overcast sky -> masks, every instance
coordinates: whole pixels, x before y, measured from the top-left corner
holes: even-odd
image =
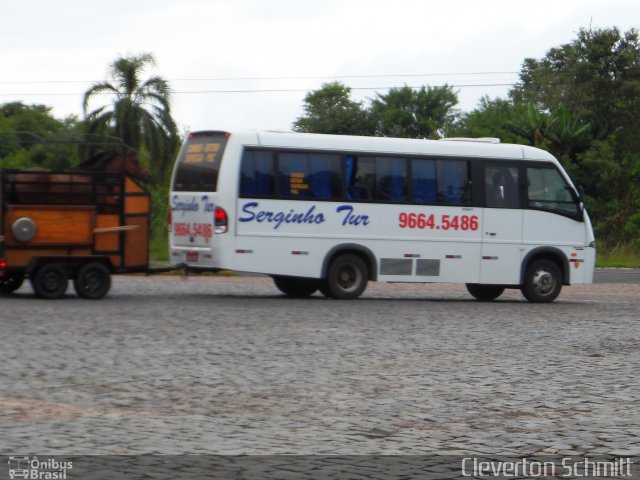
[[[112,0],[106,3],[87,0],[2,0],[0,39],[0,104],[16,100],[53,106],[55,116],[81,115],[82,94],[92,83],[107,80],[108,65],[120,56],[149,52],[155,55],[158,65],[150,72],[169,80],[174,91],[172,99],[173,116],[182,130],[213,129],[290,129],[293,121],[302,113],[304,93],[336,79],[353,88],[353,97],[363,101],[392,86],[455,85],[462,110],[472,110],[483,95],[504,97],[526,57],[542,58],[550,48],[572,41],[581,27],[617,27],[623,31],[640,26],[640,2],[636,0],[447,0]]]

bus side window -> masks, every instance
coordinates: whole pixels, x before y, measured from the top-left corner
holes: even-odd
[[[376,167],[376,200],[399,202],[406,201],[407,197],[406,179],[407,175],[406,168],[406,162],[404,158],[388,157],[375,157]]]
[[[469,180],[468,166],[468,162],[463,160],[437,160],[437,203],[447,205],[469,205],[471,202],[471,192]]]
[[[240,195],[247,195],[268,196],[273,195],[274,191],[273,162],[273,153],[266,151],[258,151],[246,150],[243,155],[241,169]]]
[[[340,156],[331,154],[286,153],[282,152],[279,155],[279,196],[289,198],[322,199],[327,200],[341,198],[340,165]]]
[[[313,197],[320,199],[337,199],[341,197],[340,168],[339,162],[341,158],[337,155],[325,154],[309,154],[309,172],[310,170],[309,181]]]
[[[345,172],[346,180],[347,198],[351,200],[373,200],[375,189],[375,166],[373,157],[362,157],[348,154],[345,158]]]
[[[436,164],[436,160],[420,159],[415,159],[412,161],[413,201],[419,204],[432,204],[436,203],[437,197],[437,185]]]
[[[503,166],[487,165],[485,168],[485,196],[486,206],[490,208],[520,208],[518,181],[518,171],[517,167],[509,167]]]
[[[310,196],[309,173],[309,167],[308,154],[295,152],[291,153],[285,153],[281,152],[278,154],[279,166],[279,188],[278,195],[287,198],[305,198]]]

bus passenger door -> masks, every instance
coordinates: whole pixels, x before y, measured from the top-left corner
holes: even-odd
[[[482,231],[482,250],[480,283],[512,285],[519,283],[522,248],[523,215],[520,182],[520,169],[512,164],[491,162],[484,165],[484,193],[485,199],[483,212]]]

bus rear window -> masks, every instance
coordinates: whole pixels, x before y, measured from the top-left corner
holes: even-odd
[[[216,191],[218,177],[221,161],[227,141],[228,135],[223,132],[203,132],[189,134],[179,154],[174,181],[174,191],[197,191],[212,192]]]

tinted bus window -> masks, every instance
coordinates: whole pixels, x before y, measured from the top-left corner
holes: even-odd
[[[278,166],[279,180],[278,195],[284,197],[326,199],[337,199],[341,197],[340,164],[340,159],[338,155],[326,154],[311,154],[295,152],[291,153],[278,153]]]
[[[384,201],[401,202],[406,201],[407,197],[406,190],[406,182],[405,180],[407,176],[405,159],[393,157],[376,157],[376,200]]]
[[[373,200],[375,197],[375,187],[376,183],[375,176],[375,159],[372,157],[352,155],[345,156],[345,172],[346,180],[347,198],[351,200]]]
[[[183,146],[178,159],[174,181],[174,191],[200,191],[215,192],[217,188],[217,181],[222,157],[227,141],[227,134],[220,132],[204,132],[190,135]]]
[[[460,205],[471,205],[471,184],[469,180],[469,167],[468,162],[461,160],[455,160],[413,159],[411,165],[412,172],[411,176],[412,186],[412,202],[417,204]]]
[[[437,160],[437,203],[445,205],[469,205],[471,202],[471,194],[468,167],[468,162],[461,160]]]
[[[412,162],[412,180],[413,202],[420,204],[434,204],[437,200],[437,184],[436,161],[425,159],[414,159]]]
[[[273,153],[268,151],[257,151],[248,150],[244,152],[242,160],[240,186],[240,194],[244,196],[270,196],[274,194],[274,179],[273,174],[274,164]]]
[[[487,165],[485,168],[485,202],[487,207],[492,208],[521,208],[520,204],[519,193],[518,168],[499,165]]]

